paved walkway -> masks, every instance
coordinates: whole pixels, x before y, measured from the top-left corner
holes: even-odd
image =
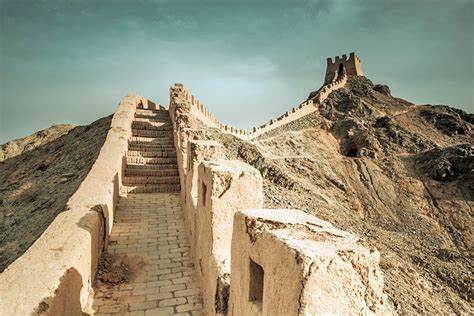
[[[113,286],[104,284],[95,288],[96,294],[93,307],[97,315],[202,315],[202,308],[199,288],[194,277],[194,270],[189,251],[189,243],[184,227],[183,210],[180,201],[179,193],[150,193],[148,194],[129,194],[125,197],[120,198],[114,226],[110,238],[108,253],[117,256],[125,256],[130,263],[131,271],[129,282]]]

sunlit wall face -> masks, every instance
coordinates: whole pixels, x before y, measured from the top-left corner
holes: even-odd
[[[221,1],[39,1],[0,0],[1,29],[0,143],[29,134],[37,130],[59,123],[85,124],[113,112],[121,96],[133,91],[163,104],[168,105],[168,88],[175,82],[183,82],[222,121],[241,128],[250,128],[284,112],[304,99],[310,91],[317,89],[323,81],[326,57],[357,51],[362,59],[365,73],[373,82],[388,84],[395,95],[417,103],[448,104],[473,113],[473,59],[474,1],[442,1],[428,0],[395,1],[236,1],[232,3]]]

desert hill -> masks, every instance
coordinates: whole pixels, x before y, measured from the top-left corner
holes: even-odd
[[[77,189],[87,174],[98,155],[110,126],[111,116],[99,120],[87,126],[58,125],[38,132],[24,138],[6,143],[2,147],[0,163],[0,273],[18,257],[22,255],[44,231],[59,213],[63,211],[68,200]]]
[[[34,149],[39,146],[42,146],[60,137],[70,131],[75,126],[68,124],[61,124],[57,125],[54,125],[48,128],[38,131],[31,135],[18,139],[10,141],[0,146],[0,161],[16,156],[23,153]]]
[[[264,177],[265,203],[267,208],[293,208],[302,209],[343,229],[356,233],[370,246],[380,250],[387,292],[397,311],[402,314],[449,314],[470,311],[474,297],[472,290],[474,265],[473,256],[474,158],[472,134],[474,115],[446,106],[416,105],[391,96],[388,86],[376,85],[364,77],[351,77],[345,88],[333,92],[317,111],[300,119],[261,135],[255,142],[249,143],[215,130],[209,131],[212,139],[217,139],[225,144],[231,158],[244,160],[260,170]]]

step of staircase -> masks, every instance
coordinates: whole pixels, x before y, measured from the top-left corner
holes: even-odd
[[[153,116],[152,118],[150,115],[150,117],[143,118],[145,117],[136,117],[135,116],[134,121],[145,122],[160,123],[164,124],[168,124],[168,122],[171,126],[171,119],[166,117],[158,117],[158,118]],[[162,120],[162,122],[160,121],[158,120]]]
[[[169,116],[169,114],[168,110],[164,110],[146,109],[137,108],[135,112],[137,114],[154,115],[160,115]]]
[[[154,138],[166,140],[167,139],[173,139],[172,137],[172,133],[169,131],[159,131],[155,130],[139,129],[132,128],[132,136],[143,137]]]
[[[124,185],[128,186],[143,185],[150,184],[148,185],[168,184],[172,185],[179,184],[179,177],[177,176],[157,177],[129,176],[125,176],[122,181]]]
[[[151,164],[145,165],[147,164],[141,164],[127,163],[125,166],[126,169],[131,170],[147,170],[151,171],[164,170],[178,170],[178,167],[176,163],[162,164]]]
[[[136,120],[132,122],[132,128],[138,129],[157,130],[171,132],[173,128],[171,124],[164,122],[154,122],[142,120]]]
[[[126,163],[122,180],[124,193],[155,193],[180,192],[180,181],[177,163],[176,151],[174,145],[173,132],[173,128],[168,110],[158,110],[138,108],[135,113],[135,119],[132,123],[132,136],[128,143],[128,149],[126,157]]]
[[[143,113],[135,113],[135,119],[140,118],[138,119],[142,119],[157,120],[170,121],[170,117],[163,114]]]
[[[179,173],[177,168],[173,169],[162,169],[164,170],[156,169],[143,169],[125,168],[124,172],[124,176],[130,176],[151,177],[164,177],[179,176]]]
[[[139,115],[135,114],[134,122],[135,121],[146,121],[156,123],[172,124],[171,119],[168,117],[157,116],[159,117],[153,116]]]
[[[173,145],[174,147],[174,140],[172,139],[161,139],[163,138],[156,139],[148,137],[132,136],[129,142],[136,144],[151,146],[162,145]]]
[[[176,154],[175,150],[163,151],[142,151],[130,150],[127,152],[127,156],[134,157],[145,157],[149,158],[156,157],[156,158],[161,157],[168,158],[166,157],[172,158],[176,158]]]
[[[127,156],[126,158],[126,162],[132,164],[177,164],[177,159],[176,157],[170,158],[161,158],[163,157],[157,158],[151,158]]]
[[[128,186],[124,186],[123,189],[124,193],[163,193],[180,192],[180,185],[178,184],[164,184],[160,185],[150,185]]]
[[[171,151],[175,152],[175,148],[174,145],[158,145],[142,144],[133,142],[129,142],[128,149],[131,151]]]

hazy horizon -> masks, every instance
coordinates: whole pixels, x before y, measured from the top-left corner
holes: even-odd
[[[167,106],[169,99],[169,87],[176,82],[181,82],[224,123],[247,129],[259,125],[297,105],[323,83],[327,57],[355,52],[361,57],[365,75],[375,83],[388,84],[393,95],[418,104],[445,104],[474,113],[473,94],[474,1],[398,1],[311,1],[240,1],[232,4],[215,1],[51,1],[0,0],[0,143],[25,136],[55,124],[86,124],[113,113],[120,99],[130,91]]]

